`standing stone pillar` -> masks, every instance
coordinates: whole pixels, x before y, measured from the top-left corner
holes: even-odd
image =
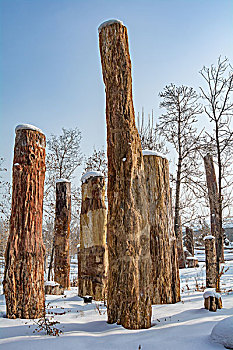
[[[177,261],[177,256],[176,245],[175,248],[175,252],[173,252],[173,243],[175,236],[172,220],[170,192],[169,175],[169,164],[167,159],[154,151],[144,150],[143,154],[147,192],[149,204],[150,233],[152,265],[152,282],[153,286],[152,291],[152,300],[153,304],[173,303],[180,300],[179,268],[177,262],[175,265],[173,254],[175,254],[175,258]],[[176,268],[176,272],[172,270]]]
[[[71,209],[71,184],[69,180],[63,179],[58,179],[56,182],[56,200],[55,223],[54,251],[55,256],[54,263],[54,281],[58,283],[65,289],[70,289],[70,281],[69,277],[70,269],[69,241],[70,231]]]
[[[216,265],[217,283],[217,290],[219,289],[219,285],[220,281],[219,277],[220,267],[220,263],[224,261],[224,248],[223,239],[222,218],[221,220],[222,214],[220,211],[219,198],[219,191],[216,178],[213,159],[212,155],[208,154],[204,157],[204,161],[206,176],[206,180],[208,191],[208,193],[210,208],[211,235],[215,236],[216,255],[217,261]]]
[[[185,241],[185,246],[189,253],[193,256],[194,256],[194,241],[193,230],[191,228],[187,227],[186,226]]]
[[[178,256],[179,268],[184,268],[186,267],[185,260],[185,256],[183,246],[183,235],[182,230],[181,219],[179,216],[179,227],[177,231],[178,236],[177,237],[177,246]]]
[[[216,252],[215,241],[215,237],[211,235],[204,237],[205,247],[205,251],[206,271],[206,288],[216,288],[217,281],[216,266]]]
[[[108,294],[108,322],[121,324],[125,328],[132,329],[149,328],[151,324],[150,272],[151,268],[150,245],[150,229],[148,215],[147,193],[145,183],[143,158],[140,138],[136,127],[132,96],[131,64],[128,43],[127,29],[120,21],[112,20],[104,23],[99,27],[99,39],[103,78],[105,84],[106,100],[107,142],[108,168],[108,222],[107,235],[109,263]]]
[[[5,256],[5,269],[3,285],[6,302],[6,314],[8,318],[38,318],[43,316],[45,312],[44,273],[44,247],[42,239],[42,224],[43,196],[45,172],[45,148],[46,142],[45,137],[41,130],[33,126],[25,124],[16,127],[16,134],[14,151],[13,172],[12,203],[10,225],[10,231]]]
[[[105,204],[105,186],[104,175],[99,172],[91,171],[93,172],[88,172],[82,176],[82,201],[80,221],[80,246],[78,254],[78,279],[79,295],[82,296],[90,295],[96,300],[104,300],[106,292],[107,257],[106,246],[107,211]]]

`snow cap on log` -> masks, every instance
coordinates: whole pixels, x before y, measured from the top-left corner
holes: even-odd
[[[111,20],[104,21],[98,28],[98,32],[99,34],[101,30],[105,27],[115,23],[120,23],[118,24],[124,25],[123,22],[117,19],[109,19]]]
[[[159,152],[153,150],[149,150],[145,149],[147,150],[142,150],[143,156],[149,156],[153,155],[151,156],[156,156],[161,157],[167,159],[165,155]]]
[[[104,177],[104,174],[102,172],[96,171],[88,171],[90,172],[86,172],[81,178],[81,182],[84,183],[90,178],[93,177]]]
[[[204,237],[203,240],[204,240],[211,239],[209,240],[215,239],[215,237],[211,235],[208,235]]]
[[[15,132],[15,133],[20,130],[30,130],[39,132],[43,134],[44,134],[41,129],[40,129],[35,126],[28,124],[21,124],[17,126],[16,125]]]
[[[58,183],[66,182],[70,183],[71,181],[67,179],[63,178],[59,178],[58,180],[57,178],[55,182]]]

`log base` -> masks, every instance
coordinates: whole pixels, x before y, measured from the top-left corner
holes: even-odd
[[[222,301],[221,297],[209,296],[209,297],[204,299],[204,305],[205,309],[209,310],[210,311],[215,312],[218,310],[216,309],[221,309],[222,307]]]
[[[54,284],[45,284],[45,294],[54,295],[64,295],[64,288],[62,286],[57,283],[52,283]]]

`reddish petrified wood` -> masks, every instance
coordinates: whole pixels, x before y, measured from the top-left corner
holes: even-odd
[[[148,205],[144,174],[144,166],[140,138],[136,128],[132,96],[131,64],[128,43],[127,28],[120,22],[115,20],[106,22],[99,27],[99,39],[103,76],[106,94],[107,145],[108,165],[108,223],[107,234],[109,265],[108,292],[108,323],[119,323],[126,328],[133,329],[147,328],[151,326],[150,274],[151,268],[150,245],[150,230],[148,216]]]
[[[5,256],[4,290],[6,301],[6,313],[8,318],[34,318],[43,317],[45,310],[44,277],[44,247],[42,239],[42,223],[43,195],[45,172],[45,137],[42,132],[31,126],[22,126],[16,128],[16,135],[14,153],[13,176],[12,203],[10,225],[10,233],[7,245]]]
[[[56,202],[55,225],[55,229],[54,250],[55,254],[54,267],[54,280],[61,285],[64,289],[69,289],[70,285],[70,281],[69,277],[70,269],[69,243],[70,230],[71,210],[71,184],[69,180],[61,179],[56,181]]]

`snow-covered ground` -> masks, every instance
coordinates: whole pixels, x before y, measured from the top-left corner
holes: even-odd
[[[33,333],[36,328],[34,321],[18,319],[14,320],[5,318],[5,305],[4,296],[0,295],[0,349],[9,350],[45,350],[49,349],[60,350],[93,349],[97,350],[110,349],[127,349],[138,350],[140,345],[143,350],[149,349],[168,350],[204,350],[225,349],[222,345],[213,342],[210,338],[211,331],[218,322],[233,315],[233,261],[229,259],[224,266],[226,271],[221,278],[223,309],[213,312],[206,311],[203,306],[203,294],[202,290],[205,284],[205,264],[201,262],[199,267],[180,270],[182,301],[176,304],[153,306],[152,321],[153,325],[150,329],[133,331],[114,324],[106,324],[107,316],[105,306],[100,302],[94,302],[90,304],[84,304],[82,299],[77,296],[77,287],[65,292],[65,296],[47,296],[46,300],[48,316],[61,323],[56,326],[63,331],[59,337],[45,335],[43,332]]]

